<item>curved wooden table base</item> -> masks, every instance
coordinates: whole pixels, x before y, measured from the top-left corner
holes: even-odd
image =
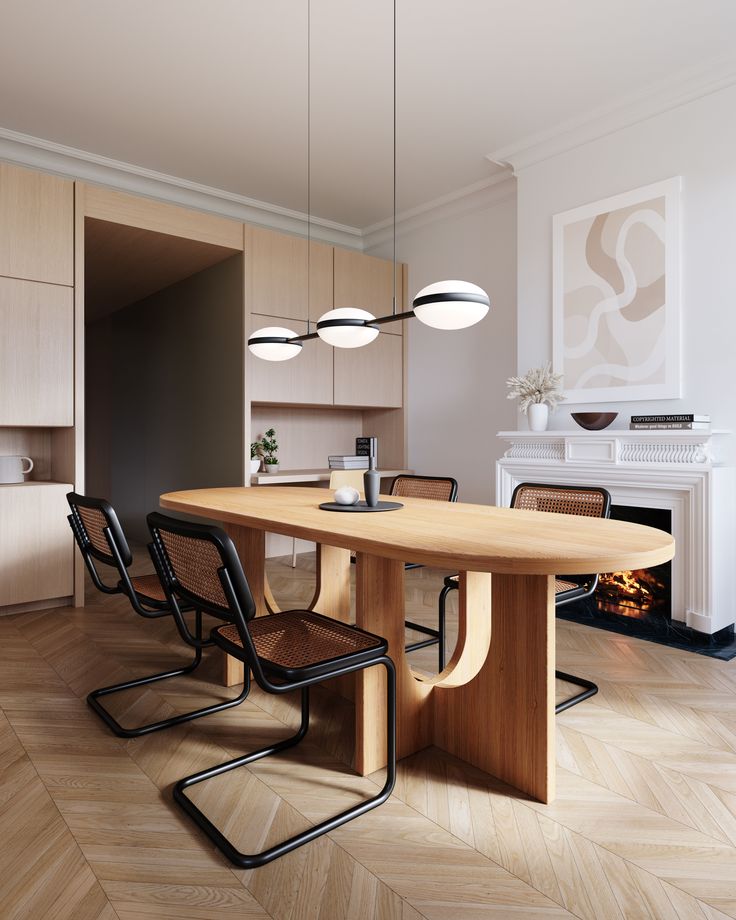
[[[554,701],[555,638],[554,574],[620,570],[654,565],[672,558],[675,544],[668,534],[638,525],[532,512],[405,499],[406,508],[392,515],[325,515],[316,508],[325,491],[281,488],[262,498],[264,490],[216,489],[162,495],[162,507],[222,520],[239,553],[261,616],[277,608],[264,578],[266,530],[318,541],[318,574],[313,609],[346,621],[350,611],[350,547],[356,550],[356,624],[386,637],[397,672],[397,743],[400,758],[433,744],[488,772],[542,802],[551,802],[555,794]],[[441,674],[428,680],[413,674],[404,650],[404,559],[460,570],[458,643],[450,663]],[[373,668],[357,675],[355,769],[365,775],[386,766],[384,674]],[[227,682],[242,682],[242,666],[230,659]]]

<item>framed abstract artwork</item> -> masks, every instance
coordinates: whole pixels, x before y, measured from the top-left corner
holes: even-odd
[[[666,399],[681,397],[680,322],[680,177],[676,177],[555,215],[553,219],[553,362],[555,373],[563,373],[565,393],[569,402],[578,403]]]

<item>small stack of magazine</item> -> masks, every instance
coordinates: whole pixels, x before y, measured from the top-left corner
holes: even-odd
[[[629,428],[633,430],[694,430],[710,428],[710,416],[685,413],[683,414],[641,415],[631,415]]]
[[[329,469],[342,470],[358,470],[363,469],[367,470],[369,467],[369,457],[356,455],[330,455],[328,458]]]

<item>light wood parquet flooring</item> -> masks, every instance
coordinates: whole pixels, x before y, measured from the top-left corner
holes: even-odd
[[[84,696],[95,687],[182,662],[188,656],[168,620],[143,621],[121,600],[90,593],[88,606],[0,618],[0,920],[212,920],[216,918],[300,920],[493,920],[577,917],[587,920],[718,920],[736,916],[736,666],[564,622],[558,622],[558,666],[599,681],[600,695],[558,717],[558,800],[548,807],[528,800],[479,771],[433,748],[401,761],[396,792],[386,805],[258,871],[235,871],[172,804],[170,786],[179,777],[285,735],[298,719],[291,700],[264,696],[256,687],[241,707],[132,742],[113,737],[86,706]],[[383,776],[357,777],[349,769],[353,714],[347,700],[317,691],[311,736],[294,750],[195,789],[200,805],[245,847],[259,848],[374,791]],[[218,685],[219,662],[212,657],[199,675],[129,694],[115,702],[115,713],[132,724],[233,694]],[[304,554],[296,571],[279,559],[269,563],[271,585],[282,606],[302,606],[313,591],[314,557]],[[433,624],[443,573],[421,568],[407,573],[407,602],[411,618]],[[435,648],[415,653],[417,664],[431,671]]]

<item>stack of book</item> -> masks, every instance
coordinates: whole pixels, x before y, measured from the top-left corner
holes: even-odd
[[[697,430],[710,428],[710,416],[703,415],[686,414],[638,415],[632,415],[630,421],[630,429],[635,430]]]
[[[337,470],[359,470],[363,469],[367,470],[369,467],[369,457],[357,455],[329,455],[328,460],[329,468]]]

